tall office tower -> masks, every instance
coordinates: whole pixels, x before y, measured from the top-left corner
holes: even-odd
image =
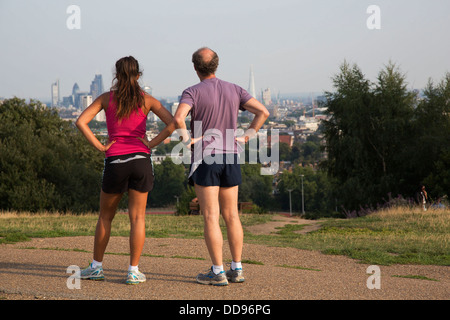
[[[60,101],[60,94],[59,83],[59,79],[54,83],[52,83],[51,88],[51,94],[52,98],[51,102],[51,106],[54,107],[58,106]]]
[[[93,99],[91,95],[85,94],[80,96],[80,104],[81,110],[85,110],[93,101]]]
[[[90,86],[90,95],[92,95],[93,100],[94,100],[104,92],[102,77],[102,75],[95,75],[95,77]]]
[[[262,103],[266,106],[268,106],[272,104],[271,97],[271,92],[270,88],[268,88],[263,91],[262,92]]]
[[[72,99],[74,107],[78,109],[79,107],[79,94],[80,90],[78,85],[79,84],[75,83],[72,90]]]
[[[253,66],[250,67],[249,85],[248,91],[252,97],[256,98],[255,84],[254,79]]]
[[[178,102],[174,102],[171,107],[171,110],[170,111],[172,115],[176,115],[175,114],[178,108],[179,104]]]

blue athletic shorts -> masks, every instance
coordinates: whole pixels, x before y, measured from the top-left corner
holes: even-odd
[[[104,159],[104,167],[102,181],[102,190],[106,193],[124,193],[129,189],[133,189],[142,192],[148,192],[153,189],[154,179],[153,167],[150,154],[139,152],[141,153],[135,153],[109,157]]]
[[[223,154],[219,155],[213,155],[214,159],[220,156],[222,161],[218,163],[214,162],[211,157],[206,157],[193,173],[189,179],[189,183],[192,185],[196,184],[202,186],[211,186],[230,187],[242,184],[242,179],[241,170],[238,155],[236,154]]]

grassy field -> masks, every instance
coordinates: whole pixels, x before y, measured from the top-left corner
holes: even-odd
[[[450,265],[449,239],[450,235],[450,210],[429,210],[424,212],[419,209],[403,208],[396,208],[374,213],[365,217],[352,219],[321,219],[322,229],[306,234],[295,233],[304,226],[288,224],[269,235],[255,235],[245,231],[245,242],[273,246],[277,246],[319,251],[325,254],[345,255],[365,263],[381,265],[402,264]],[[50,213],[38,214],[11,212],[0,212],[0,243],[12,243],[38,237],[94,236],[97,214],[67,215]],[[201,216],[146,215],[147,237],[203,238],[203,221]],[[129,236],[128,216],[124,214],[117,214],[113,223],[112,236]],[[269,221],[277,217],[272,215],[243,214],[241,218],[244,227]],[[222,220],[223,233],[226,238],[225,226]]]

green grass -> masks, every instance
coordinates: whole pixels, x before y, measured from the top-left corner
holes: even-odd
[[[276,246],[285,246],[319,251],[325,254],[345,255],[365,263],[381,265],[402,264],[450,265],[449,242],[450,220],[449,211],[439,210],[434,211],[430,210],[425,212],[419,210],[404,208],[397,208],[378,212],[365,217],[353,219],[328,219],[323,221],[323,228],[305,235],[301,235],[294,233],[302,226],[287,225],[277,232],[278,236],[248,236],[245,241]]]
[[[284,264],[282,265],[275,265],[278,267],[286,268],[290,268],[302,270],[315,271],[322,271],[319,269],[310,268],[299,266],[293,266]]]
[[[424,211],[408,208],[397,208],[372,214],[365,217],[352,219],[321,219],[322,229],[306,234],[300,234],[295,231],[301,230],[301,225],[288,224],[269,235],[256,235],[246,231],[246,227],[276,219],[276,216],[247,214],[241,215],[241,219],[245,232],[244,242],[272,246],[277,246],[319,251],[325,254],[344,255],[364,263],[381,265],[400,264],[450,265],[449,241],[450,237],[450,210]],[[33,214],[9,212],[0,212],[0,243],[13,243],[39,237],[93,236],[98,214],[73,215],[47,214]],[[146,220],[146,236],[152,238],[161,238],[165,237],[178,238],[203,239],[203,216],[187,216],[147,215]],[[118,213],[113,221],[112,236],[129,236],[129,224],[128,215]],[[221,224],[224,237],[226,237],[225,225],[222,219]]]
[[[392,277],[404,278],[415,279],[423,280],[434,281],[440,281],[435,279],[419,275],[392,275]]]

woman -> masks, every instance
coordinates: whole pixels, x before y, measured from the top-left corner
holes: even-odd
[[[162,130],[154,139],[148,141],[146,137],[146,122],[147,116],[150,111],[156,114],[166,125],[170,123],[173,117],[161,104],[158,100],[143,92],[138,83],[138,79],[142,74],[137,60],[130,56],[122,58],[116,62],[116,72],[112,89],[98,97],[90,106],[86,108],[77,120],[76,125],[90,143],[101,152],[105,152],[105,160],[100,197],[100,212],[95,234],[93,262],[81,272],[81,279],[87,279],[100,280],[104,279],[102,263],[105,250],[109,240],[112,222],[123,193],[128,191],[128,204],[130,223],[130,263],[126,283],[131,284],[137,284],[146,280],[145,275],[138,270],[138,264],[145,240],[145,212],[148,193],[153,187],[153,175],[150,150],[161,142],[168,136],[167,129]],[[101,110],[105,110],[109,141],[105,146],[100,142],[89,128],[88,124]]]

